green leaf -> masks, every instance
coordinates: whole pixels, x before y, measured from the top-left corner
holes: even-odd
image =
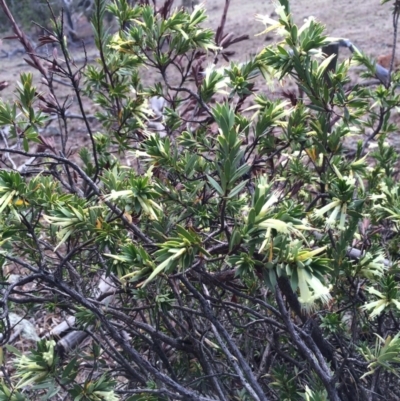
[[[229,199],[231,199],[240,193],[246,185],[248,181],[249,180],[246,180],[240,183],[230,191],[227,197]]]
[[[222,196],[224,196],[224,192],[220,185],[215,181],[215,179],[208,175],[207,174],[207,178],[212,187]]]
[[[9,344],[5,345],[5,348],[10,352],[18,356],[22,356],[21,350],[20,352],[17,348],[16,348],[13,346]]]
[[[176,228],[177,232],[182,236],[187,239],[190,243],[195,243],[197,239],[196,238],[196,237],[182,227],[183,226],[177,225]]]
[[[25,136],[23,139],[23,148],[25,152],[28,152],[29,150],[29,143],[27,138]]]

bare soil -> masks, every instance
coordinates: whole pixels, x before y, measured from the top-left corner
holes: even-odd
[[[292,0],[290,5],[292,14],[296,23],[301,26],[305,19],[312,16],[325,25],[329,36],[347,38],[351,40],[357,47],[373,57],[391,53],[393,44],[393,31],[391,13],[389,4],[381,6],[379,0],[311,0]],[[226,25],[225,32],[233,32],[237,34],[246,34],[250,35],[250,40],[237,45],[237,58],[241,61],[262,50],[264,46],[276,40],[274,36],[269,35],[266,40],[266,35],[255,36],[264,29],[263,25],[254,19],[256,14],[267,15],[273,15],[275,7],[271,0],[261,1],[250,0],[246,1],[238,0],[231,0],[231,4]],[[209,13],[211,26],[217,27],[222,11],[224,2],[220,0],[208,0],[207,7]]]
[[[305,18],[313,16],[325,25],[329,36],[336,37],[344,37],[350,39],[356,46],[370,55],[376,57],[391,53],[393,45],[393,31],[390,4],[381,6],[378,0],[292,0],[291,5],[291,10],[297,24],[301,25]],[[260,51],[267,45],[277,39],[272,35],[255,36],[264,30],[263,24],[255,20],[256,14],[267,15],[273,15],[275,7],[271,0],[258,1],[254,0],[231,0],[225,31],[238,35],[249,34],[250,40],[231,46],[237,52],[233,59],[240,61],[244,61]],[[21,72],[30,71],[31,67],[24,62],[21,53],[8,58],[4,55],[22,46],[15,40],[2,40],[0,44],[0,81],[9,81],[11,86],[0,94],[6,98],[14,89],[14,84]],[[219,24],[225,2],[221,0],[206,0],[210,26],[216,28]],[[88,23],[81,19],[78,23],[78,34],[89,43],[88,48],[90,54],[92,45],[89,37],[91,29]]]
[[[381,7],[379,0],[291,0],[291,10],[297,24],[302,25],[305,18],[313,16],[325,25],[329,36],[348,38],[361,50],[376,58],[391,55],[393,47],[393,30],[390,3]],[[254,0],[232,0],[229,10],[224,32],[231,32],[239,36],[245,34],[249,34],[249,40],[233,45],[228,49],[236,51],[231,60],[238,61],[245,61],[259,52],[267,45],[279,40],[274,34],[255,36],[266,28],[254,17],[258,14],[273,16],[275,7],[271,0],[258,1]],[[31,67],[23,60],[28,57],[24,52],[15,54],[11,57],[5,57],[18,49],[22,49],[21,44],[15,40],[0,40],[0,81],[9,81],[9,86],[0,93],[0,98],[11,99],[21,72],[33,71]],[[82,17],[77,23],[77,32],[86,43],[89,62],[93,62],[97,55],[91,34],[90,24]],[[215,28],[219,25],[225,2],[221,0],[206,0],[206,6],[209,17],[208,25]],[[84,141],[88,140],[83,125],[78,120],[70,134],[70,138],[77,137]],[[83,61],[83,52],[81,47],[71,47],[71,51],[74,55],[78,65]],[[148,70],[144,72],[144,82],[150,82],[158,79]],[[40,91],[46,92],[46,87],[40,84],[39,75],[34,73]],[[42,56],[51,56],[52,49],[41,48]],[[59,85],[57,90],[65,96],[70,92],[63,86]],[[89,100],[86,105],[89,114],[93,114],[94,109]],[[343,56],[347,56],[348,50],[342,49]],[[220,60],[221,66],[224,60]],[[177,0],[176,4],[181,2]]]

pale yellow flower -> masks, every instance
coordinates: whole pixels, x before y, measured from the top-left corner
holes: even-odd
[[[331,299],[330,290],[328,287],[324,286],[318,278],[310,274],[307,270],[300,268],[297,269],[298,281],[298,286],[300,291],[300,295],[299,300],[305,310],[310,310],[314,308],[315,301],[320,300],[324,303],[326,303]]]

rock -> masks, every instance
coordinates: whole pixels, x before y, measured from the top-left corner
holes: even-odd
[[[392,57],[392,53],[388,54],[382,55],[377,58],[377,63],[381,65],[383,67],[389,70]],[[393,69],[396,70],[400,67],[400,63],[399,59],[395,58],[393,65]]]

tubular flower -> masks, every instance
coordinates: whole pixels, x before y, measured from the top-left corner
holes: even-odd
[[[375,301],[368,303],[361,307],[362,310],[369,311],[373,310],[370,315],[370,319],[374,319],[375,317],[380,315],[385,309],[393,304],[400,311],[400,302],[396,299],[388,297],[387,295],[371,287],[368,288],[368,292],[373,295],[376,295],[379,299]]]
[[[119,401],[120,398],[113,392],[115,391],[95,391],[93,394],[98,398],[96,399],[107,401]]]
[[[331,202],[325,206],[318,210],[314,211],[314,217],[318,218],[322,217],[331,210],[330,216],[326,220],[326,228],[329,229],[334,227],[337,223],[338,216],[340,215],[339,223],[338,225],[338,229],[343,230],[345,229],[345,224],[347,209],[347,203],[342,203],[339,199],[335,198]]]
[[[275,229],[277,232],[289,235],[289,234],[293,234],[298,237],[305,239],[303,235],[300,230],[311,230],[312,228],[308,226],[304,225],[294,225],[291,223],[287,223],[283,221],[276,219],[271,218],[263,221],[258,224],[259,228],[266,229],[265,239],[261,245],[260,250],[259,248],[259,253],[261,253],[269,243],[271,238],[271,229]]]
[[[330,291],[328,287],[324,286],[318,278],[312,275],[305,269],[300,268],[297,270],[298,278],[298,286],[300,291],[300,295],[299,300],[305,310],[311,310],[316,300],[320,300],[324,303],[327,303],[331,298]]]

